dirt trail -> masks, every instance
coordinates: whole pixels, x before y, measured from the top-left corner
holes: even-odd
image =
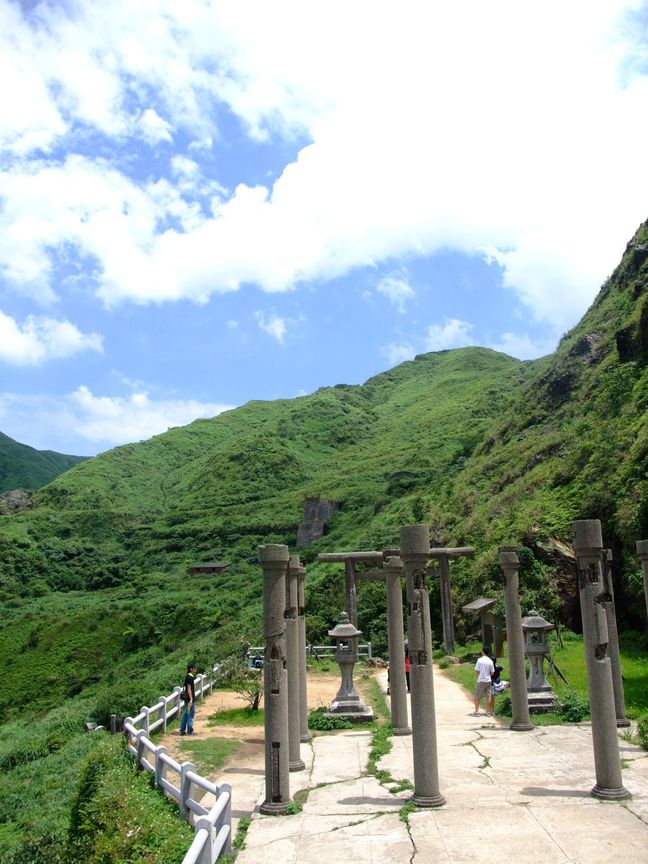
[[[245,707],[245,699],[232,691],[218,690],[198,702],[194,725],[195,736],[189,740],[203,740],[211,738],[237,739],[241,745],[217,772],[206,773],[207,778],[215,782],[227,782],[232,784],[233,828],[235,833],[239,819],[250,815],[264,787],[264,726],[208,726],[208,717],[220,711]],[[311,710],[330,703],[338,691],[340,680],[339,675],[310,674],[308,678],[308,708]],[[181,736],[177,728],[162,736],[159,743],[166,747],[170,756],[178,762],[191,761],[191,754],[180,746],[186,739]]]

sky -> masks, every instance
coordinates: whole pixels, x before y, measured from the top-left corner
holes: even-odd
[[[583,315],[648,212],[648,5],[636,0],[553,0],[540,4],[511,0],[434,2],[213,0],[0,1],[0,398],[0,431],[35,448],[88,456],[257,399],[293,398],[338,383],[356,384],[420,353],[481,344],[525,360],[546,355]]]

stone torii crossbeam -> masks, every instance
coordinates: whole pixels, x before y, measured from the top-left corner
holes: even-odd
[[[321,553],[317,556],[319,561],[327,563],[344,563],[345,569],[345,585],[347,612],[350,622],[357,628],[357,602],[356,571],[355,566],[358,562],[380,564],[388,557],[383,552],[375,551],[352,551],[346,552]]]

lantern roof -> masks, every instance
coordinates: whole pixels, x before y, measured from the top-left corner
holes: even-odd
[[[534,630],[547,632],[548,631],[554,629],[555,625],[547,621],[535,610],[530,610],[526,616],[522,620],[522,630]]]
[[[347,612],[342,612],[341,615],[340,621],[333,630],[328,631],[329,637],[342,640],[360,636],[362,632],[357,629],[350,621]]]

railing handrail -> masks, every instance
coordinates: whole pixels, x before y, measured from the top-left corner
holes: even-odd
[[[231,854],[231,805],[232,789],[230,784],[224,783],[217,784],[198,774],[191,762],[179,763],[168,755],[164,746],[155,744],[149,736],[155,730],[161,727],[166,732],[168,720],[184,708],[185,702],[180,698],[181,688],[177,686],[172,694],[163,697],[152,707],[143,706],[137,716],[125,718],[123,727],[127,749],[136,758],[138,767],[153,774],[156,786],[175,799],[179,806],[180,814],[194,827],[195,833],[194,839],[181,864],[214,864],[222,854]],[[214,686],[214,680],[198,674],[195,680],[196,699],[201,698]],[[215,802],[209,810],[192,797],[192,786],[214,795]],[[177,787],[167,776],[168,769],[178,774]]]

